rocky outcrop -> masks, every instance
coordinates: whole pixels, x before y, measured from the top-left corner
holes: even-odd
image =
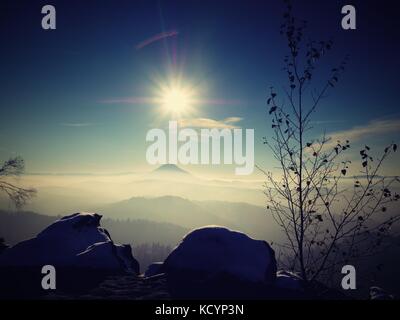
[[[151,264],[150,264],[146,270],[144,276],[146,277],[150,277],[162,274],[164,273],[164,263],[162,262],[155,262]]]
[[[86,288],[95,285],[109,275],[124,274],[139,275],[139,264],[133,256],[130,245],[119,245],[114,243],[109,233],[100,226],[101,215],[94,213],[75,213],[58,220],[39,233],[36,237],[23,241],[4,251],[0,258],[0,267],[4,276],[0,279],[5,287],[17,291],[24,291],[27,287],[36,289],[40,291],[41,268],[45,265],[51,265],[55,267],[57,276],[57,288],[72,290]],[[23,289],[17,288],[20,281]]]
[[[165,260],[163,268],[167,275],[168,283],[172,296],[180,298],[251,298],[256,296],[258,292],[273,284],[276,276],[276,262],[274,252],[267,242],[253,239],[242,233],[221,227],[210,226],[194,230],[186,236]]]
[[[101,215],[94,213],[76,213],[69,216],[66,216],[55,222],[41,232],[34,238],[21,242],[5,251],[0,257],[0,266],[10,266],[19,267],[52,265],[56,267],[74,267],[79,268],[83,267],[95,269],[103,269],[124,272],[124,271],[138,273],[139,269],[137,261],[133,258],[130,246],[126,245],[123,246],[114,244],[108,232],[100,226]]]
[[[369,291],[370,296],[370,300],[393,300],[394,298],[394,296],[390,294],[385,290],[379,287],[373,286],[375,287],[371,287]]]

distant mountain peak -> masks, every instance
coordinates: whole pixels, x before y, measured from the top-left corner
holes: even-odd
[[[155,168],[154,172],[158,172],[175,173],[185,174],[189,174],[188,172],[182,169],[176,165],[174,164],[165,164],[163,165],[162,165],[156,169]]]

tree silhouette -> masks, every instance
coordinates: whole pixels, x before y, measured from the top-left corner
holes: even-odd
[[[145,243],[135,246],[132,245],[133,251],[135,257],[139,262],[142,269],[146,270],[149,265],[156,262],[164,261],[173,249],[170,246],[157,243]]]
[[[399,195],[390,190],[391,186],[400,179],[380,176],[383,163],[391,153],[396,151],[397,145],[392,143],[374,160],[370,146],[365,146],[359,153],[361,161],[358,165],[361,171],[360,176],[348,177],[352,166],[357,167],[345,158],[346,151],[350,148],[350,141],[335,141],[323,134],[318,138],[311,139],[311,118],[328,91],[335,87],[346,66],[348,57],[344,58],[338,66],[331,69],[324,84],[319,81],[320,89],[311,89],[314,85],[314,73],[322,58],[332,49],[333,41],[314,41],[305,39],[304,33],[308,22],[298,20],[294,17],[290,1],[285,1],[287,8],[281,28],[281,33],[287,41],[289,53],[284,59],[284,69],[289,83],[283,88],[284,98],[278,97],[276,89],[272,88],[267,101],[269,115],[272,119],[273,137],[269,139],[264,138],[264,143],[268,146],[279,165],[279,175],[262,170],[266,176],[265,192],[268,202],[268,207],[274,218],[285,234],[287,242],[280,244],[280,263],[285,267],[300,273],[305,281],[321,280],[327,282],[332,275],[349,262],[375,253],[386,243],[385,239],[390,234],[392,225],[400,219],[399,215],[390,215],[387,204],[399,200]]]
[[[7,195],[17,208],[19,208],[23,205],[36,194],[36,190],[32,188],[26,188],[20,187],[10,181],[9,177],[13,177],[18,176],[23,173],[25,168],[24,161],[21,157],[14,157],[4,162],[0,168],[0,191],[6,193]]]

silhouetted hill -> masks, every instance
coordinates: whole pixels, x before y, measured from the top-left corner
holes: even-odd
[[[188,172],[182,169],[176,165],[174,164],[166,164],[162,165],[153,171],[154,172],[159,172],[157,173],[163,172],[172,173],[185,174],[189,174]]]
[[[179,197],[171,196],[149,198],[145,197],[133,197],[127,200],[122,201],[110,204],[96,209],[107,217],[114,219],[142,219],[160,222],[166,222],[185,227],[190,229],[200,227],[207,225],[221,225],[247,233],[253,237],[272,241],[276,241],[279,234],[279,230],[276,225],[271,216],[267,214],[263,207],[251,205],[246,203],[237,203],[221,201],[193,201]]]
[[[151,221],[127,219],[123,220],[117,220],[104,218],[102,224],[113,236],[113,240],[117,242],[128,243],[136,245],[147,243],[161,243],[165,245],[175,246],[180,239],[188,232],[188,229],[168,223],[160,223]],[[11,212],[0,209],[0,237],[4,237],[6,243],[12,245],[23,240],[29,239],[35,236],[41,231],[60,217],[43,215],[32,212],[21,211],[19,212]]]
[[[110,231],[113,236],[113,239],[118,242],[127,243],[131,243],[135,246],[141,244],[150,244],[157,243],[174,247],[189,230],[177,225],[169,223],[156,222],[136,219],[117,220],[105,218],[102,224],[106,229]]]
[[[143,219],[160,222],[169,222],[174,224],[178,224],[187,228],[191,228],[211,224],[223,224],[227,222],[212,213],[205,210],[198,205],[189,200],[183,198],[170,196],[165,196],[163,197],[150,198],[138,197],[133,197],[130,199],[108,205],[98,209],[96,211],[104,213],[107,217],[115,219],[120,218]]]
[[[10,211],[0,210],[0,236],[5,238],[5,242],[10,245],[13,245],[20,241],[32,238],[40,232],[49,225],[61,217],[62,216],[51,216],[43,215],[28,211]]]

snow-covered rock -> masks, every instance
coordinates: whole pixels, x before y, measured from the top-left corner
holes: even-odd
[[[58,267],[77,268],[82,267],[96,269],[102,269],[118,271],[130,271],[138,273],[139,269],[137,261],[133,258],[130,246],[128,245],[123,246],[115,245],[107,231],[100,226],[101,215],[94,213],[77,213],[64,217],[56,221],[41,232],[34,238],[19,243],[5,251],[0,257],[0,266],[25,267],[38,267],[49,264]]]
[[[375,287],[370,287],[370,300],[393,300],[394,298],[394,296],[390,294],[385,290],[379,287],[373,286]]]
[[[150,264],[145,272],[144,276],[147,277],[149,277],[157,275],[164,273],[163,266],[163,262],[155,262],[151,264]]]
[[[275,282],[275,287],[281,289],[297,291],[304,291],[304,282],[302,278],[297,274],[292,272],[283,270],[278,270],[277,275]]]
[[[225,273],[241,279],[253,282],[271,282],[275,277],[276,267],[276,263],[273,250],[265,241],[255,240],[242,233],[221,227],[204,227],[193,231],[186,235],[179,245],[173,250],[164,263],[167,271],[173,270],[189,270],[205,272],[211,275],[221,273]]]
[[[106,242],[99,242],[92,245],[82,252],[77,255],[75,266],[83,268],[93,268],[94,265],[97,269],[111,270],[123,270],[135,273],[139,273],[139,266],[132,256],[130,245],[115,245],[111,240]]]
[[[283,270],[279,270],[276,275],[276,279],[270,292],[272,298],[277,299],[291,300],[304,299],[311,299],[315,296],[312,291],[308,290],[308,287],[302,278],[296,273],[289,271]]]
[[[255,240],[242,233],[222,227],[210,226],[194,230],[184,237],[180,244],[174,249],[164,262],[164,267],[171,290],[179,296],[192,297],[200,296],[207,297],[229,294],[229,297],[235,296],[230,293],[242,289],[246,287],[251,291],[255,291],[254,286],[263,286],[272,284],[276,276],[276,263],[274,251],[265,241]],[[224,292],[215,293],[222,288]]]

